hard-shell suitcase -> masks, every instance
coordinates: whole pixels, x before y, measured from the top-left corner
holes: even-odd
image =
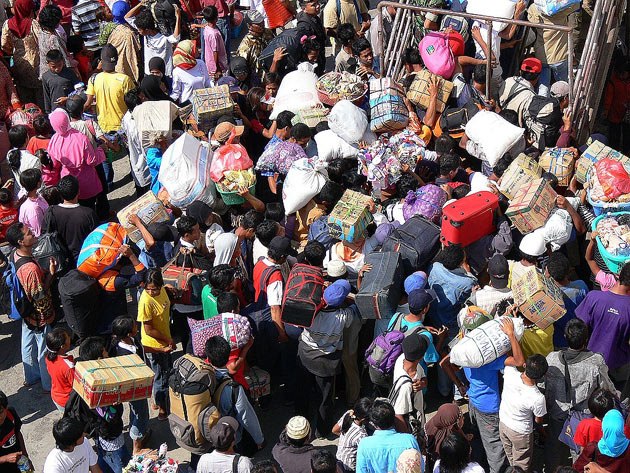
[[[369,253],[365,259],[365,264],[372,264],[372,270],[366,273],[362,281],[361,288],[356,296],[355,301],[363,319],[389,319],[396,311],[403,287],[404,277],[401,268],[401,257],[399,253],[391,252]]]
[[[383,252],[390,251],[399,252],[401,256],[404,275],[407,276],[418,270],[426,269],[439,250],[440,248],[440,228],[433,223],[419,216],[414,216],[408,220],[391,234],[385,241],[382,248]]]
[[[490,234],[495,231],[495,216],[499,199],[495,194],[487,191],[481,191],[455,201],[444,208],[441,229],[441,242],[445,245],[458,244],[465,247],[482,237]]]

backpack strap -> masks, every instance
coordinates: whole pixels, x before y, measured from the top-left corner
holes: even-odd
[[[221,415],[224,416],[229,415],[235,412],[236,405],[238,398],[238,389],[240,385],[233,381],[231,377],[227,376],[216,389],[212,397],[213,402],[220,412],[220,402],[223,391],[229,384],[232,389],[231,394],[231,407],[229,412],[225,413],[221,412]]]
[[[238,473],[238,463],[240,459],[241,456],[239,454],[235,454],[232,464],[232,473]]]
[[[502,104],[502,108],[504,108],[515,98],[523,92],[532,89],[529,89],[521,84],[521,83],[517,81],[512,87],[510,90],[510,93],[506,99]],[[523,87],[516,91],[514,89],[518,86],[522,86]]]
[[[353,2],[357,16],[359,26],[361,23],[362,25],[362,17],[360,11],[360,9],[358,5],[357,0],[353,0]],[[341,2],[340,0],[336,0],[336,7],[337,17],[340,21],[341,9]]]
[[[393,316],[396,317],[393,326],[392,324],[392,329],[388,331],[400,331],[404,333],[403,329],[402,331],[402,326],[403,316],[402,312],[398,312]]]
[[[260,292],[256,302],[259,302],[264,294],[266,297],[266,288],[268,284],[270,279],[276,272],[281,270],[277,266],[268,266],[263,272],[261,278]]]
[[[388,395],[388,398],[391,403],[394,404],[402,387],[403,386],[408,383],[414,383],[410,376],[406,374],[397,379],[393,385]],[[399,382],[402,378],[402,382],[400,384]]]

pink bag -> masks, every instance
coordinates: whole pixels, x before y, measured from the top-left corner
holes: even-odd
[[[230,170],[234,171],[245,170],[253,167],[253,163],[244,147],[240,144],[232,144],[235,135],[234,130],[226,144],[218,148],[215,152],[211,162],[209,175],[214,182],[219,182],[224,176],[224,172]]]
[[[439,225],[442,214],[442,208],[448,199],[446,191],[440,187],[432,184],[428,184],[414,191],[409,191],[403,203],[403,217],[407,220],[416,215],[420,215],[426,219]]]
[[[422,59],[428,70],[434,74],[438,75],[445,79],[450,79],[454,73],[455,67],[455,60],[452,51],[449,46],[448,39],[448,34],[437,32],[430,32],[422,39],[419,45],[419,49]]]

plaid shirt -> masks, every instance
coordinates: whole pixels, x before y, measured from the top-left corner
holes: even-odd
[[[99,46],[98,42],[99,38],[100,27],[99,22],[96,18],[96,13],[101,4],[96,0],[80,0],[72,9],[72,27],[75,32],[83,37],[87,50],[96,50]]]

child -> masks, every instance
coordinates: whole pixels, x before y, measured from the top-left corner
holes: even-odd
[[[36,135],[30,138],[27,149],[31,154],[35,155],[37,150],[42,149],[47,150],[52,134],[52,128],[47,115],[42,113],[36,116],[33,121],[33,125]]]
[[[9,227],[18,221],[18,212],[13,205],[13,197],[11,192],[6,188],[0,188],[0,243],[5,242],[6,240],[6,232]],[[11,180],[7,182],[13,182]]]
[[[44,213],[48,209],[48,205],[45,199],[38,194],[38,190],[42,187],[42,172],[38,169],[27,169],[20,175],[20,182],[27,195],[27,197],[20,207],[19,214],[19,221],[28,226],[36,237],[40,236]]]
[[[74,85],[80,81],[75,73],[65,65],[63,54],[57,49],[51,49],[46,54],[46,59],[49,70],[44,73],[42,77],[42,81],[44,97],[44,110],[47,115],[59,106],[62,106],[70,93],[74,90]]]
[[[97,10],[96,14],[96,18],[99,22],[99,34],[98,43],[99,47],[101,47],[108,43],[109,37],[113,31],[118,25],[113,21],[114,19],[113,15],[109,7],[102,5]]]
[[[40,163],[43,183],[47,186],[50,187],[56,186],[60,178],[59,174],[55,168],[53,163],[46,149],[40,148],[35,153],[35,155],[38,159]]]
[[[207,23],[203,30],[204,57],[204,61],[207,67],[211,81],[216,81],[220,78],[222,74],[228,70],[228,59],[225,44],[220,32],[216,26],[218,19],[218,12],[216,7],[212,6],[207,6],[202,10],[202,14]]]
[[[7,159],[15,179],[14,194],[16,198],[22,189],[20,182],[20,174],[27,169],[35,168],[40,170],[41,166],[38,158],[26,150],[28,139],[28,129],[23,125],[18,125],[11,128],[8,132],[9,141],[12,149],[7,154]]]
[[[580,421],[575,431],[574,438],[574,442],[582,448],[592,442],[597,442],[603,437],[602,426],[602,420],[607,412],[615,408],[613,393],[606,389],[598,388],[591,393],[588,400],[588,408],[590,412],[594,417]],[[630,426],[627,422],[624,427],[625,436],[630,439]]]
[[[59,411],[64,412],[66,403],[72,391],[75,367],[73,356],[65,353],[70,349],[71,343],[70,337],[65,328],[57,327],[46,335],[46,365],[52,381],[51,396],[53,402]]]
[[[73,56],[74,60],[78,63],[77,67],[81,76],[81,80],[83,83],[87,83],[92,73],[91,60],[89,51],[86,48],[83,38],[79,35],[73,35],[68,38],[67,45],[68,50]]]
[[[365,425],[369,422],[368,414],[372,406],[372,400],[368,398],[360,398],[355,403],[352,410],[348,410],[333,427],[332,432],[340,437],[336,456],[338,461],[343,465],[343,470],[348,472],[356,470],[356,459],[359,442],[363,438],[368,436]],[[354,28],[350,25],[353,31],[354,33]]]
[[[353,25],[349,23],[345,23],[337,26],[337,38],[341,44],[341,49],[335,58],[335,72],[354,72],[357,65],[357,60],[353,57],[352,46],[353,42],[357,39],[356,31]]]
[[[160,136],[154,141],[153,145],[146,150],[146,160],[151,176],[151,189],[157,196],[157,194],[162,186],[158,179],[161,162],[163,154],[169,146],[168,141],[165,136]]]
[[[138,327],[136,321],[129,316],[124,315],[116,318],[112,323],[112,342],[108,351],[110,356],[120,356],[133,354],[137,354],[140,358],[144,360],[144,347],[137,340]],[[144,448],[144,444],[151,434],[151,430],[147,427],[149,418],[149,414],[147,401],[143,400],[130,401],[130,423],[129,434],[133,441],[133,451],[134,455]]]
[[[317,74],[322,69],[323,74],[323,68],[321,68],[319,62],[322,49],[322,44],[316,39],[309,37],[302,40],[302,52],[303,60],[306,61],[314,67],[314,72]]]
[[[0,432],[6,433],[0,440],[0,461],[3,465],[3,472],[19,473],[20,470],[17,465],[17,461],[23,456],[28,457],[21,429],[22,423],[20,418],[14,408],[8,406],[8,399],[4,392],[0,391]],[[29,470],[33,471],[33,467],[31,462]]]
[[[275,99],[278,91],[281,80],[278,74],[269,72],[266,76],[263,83],[265,90],[265,94],[264,98],[262,102],[266,104],[271,106],[275,103]]]

